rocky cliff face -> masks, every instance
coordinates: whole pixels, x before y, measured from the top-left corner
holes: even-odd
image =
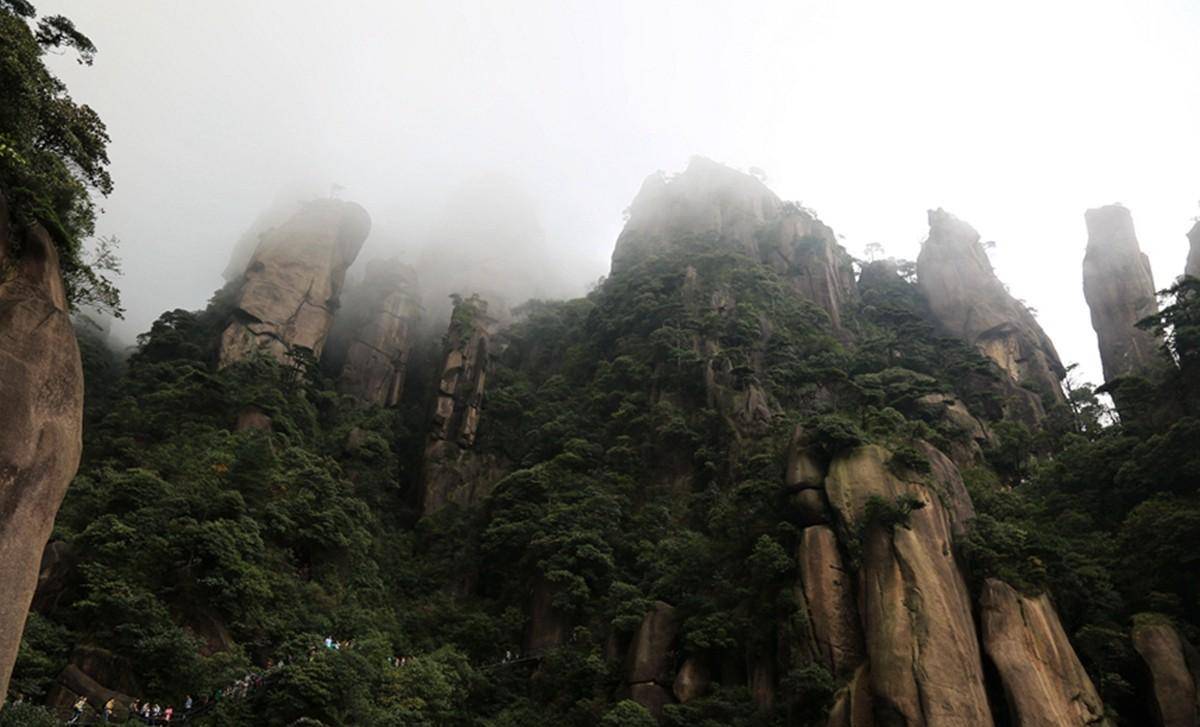
[[[668,247],[704,240],[744,252],[777,270],[796,292],[826,310],[835,328],[841,328],[844,308],[856,297],[851,259],[837,242],[833,231],[810,212],[797,205],[783,202],[756,178],[700,157],[694,157],[684,173],[669,179],[658,173],[647,178],[630,208],[628,222],[618,238],[611,267],[615,274]]]
[[[1140,249],[1129,210],[1118,204],[1088,210],[1085,216],[1088,232],[1088,243],[1083,265],[1083,289],[1091,314],[1092,325],[1097,335],[1105,380],[1111,381],[1124,376],[1144,374],[1158,365],[1160,341],[1153,335],[1136,327],[1137,321],[1158,311],[1155,287],[1148,258]]]
[[[488,301],[475,296],[456,303],[444,342],[444,354],[424,457],[421,491],[421,512],[427,516],[450,502],[469,504],[484,496],[503,473],[501,465],[492,455],[482,455],[473,451],[488,374],[492,364],[491,357],[498,355],[504,344],[497,336],[502,325],[501,321],[489,315]]]
[[[281,361],[289,360],[296,352],[303,350],[319,358],[331,326],[347,268],[353,263],[370,229],[370,217],[358,204],[329,199],[308,203],[287,222],[264,235],[246,269],[236,299],[236,309],[220,340],[219,363],[224,366],[243,359],[257,351],[263,351]]]
[[[990,579],[985,582],[980,600],[984,650],[999,673],[1013,724],[1032,727],[1065,727],[1109,724],[1099,695],[1070,644],[1052,604],[1045,594],[1034,597],[1025,596],[1001,581]]]
[[[1009,294],[995,274],[980,241],[979,234],[968,224],[939,209],[928,212],[930,231],[917,260],[918,284],[934,316],[946,331],[974,345],[999,366],[1013,383],[1028,385],[1062,402],[1060,382],[1065,375],[1065,370],[1052,343],[1027,308]]]
[[[921,725],[992,725],[992,715],[988,704],[970,597],[953,555],[955,529],[960,528],[956,511],[970,512],[970,498],[949,488],[934,488],[898,477],[890,463],[890,453],[876,445],[850,450],[833,460],[825,483],[830,503],[848,532],[860,533],[861,561],[858,576],[858,601],[870,675],[870,687],[876,719],[884,724]],[[870,521],[868,504],[874,497],[891,504],[908,497],[922,505],[911,513],[910,527],[893,527]],[[949,506],[942,504],[966,497],[965,501]]]
[[[1195,727],[1200,724],[1200,654],[1186,641],[1166,618],[1152,614],[1138,614],[1132,633],[1133,646],[1145,664],[1150,676],[1153,698],[1153,711],[1158,727]]]
[[[1185,271],[1185,275],[1200,278],[1200,220],[1191,229],[1188,234],[1189,246],[1189,253],[1186,264]]]
[[[10,226],[7,202],[0,195],[0,412],[4,412],[0,433],[0,585],[0,695],[6,691],[30,604],[38,582],[39,566],[59,505],[78,467],[82,446],[83,378],[79,351],[70,318],[56,250],[47,232],[38,225],[23,233]]]
[[[329,340],[338,339],[344,348],[339,378],[339,389],[365,403],[383,406],[396,406],[402,395],[408,360],[421,310],[415,269],[394,260],[380,261],[368,263],[364,280],[347,294],[345,304],[336,319]]]

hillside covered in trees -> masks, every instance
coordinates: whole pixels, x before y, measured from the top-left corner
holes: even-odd
[[[12,456],[29,437],[0,436],[0,524],[32,554],[24,619],[0,725],[55,724],[79,698],[124,720],[133,701],[193,706],[188,724],[708,726],[1196,725],[1200,695],[1200,449],[1200,279],[1187,275],[1156,292],[1125,208],[1091,210],[1084,280],[1108,380],[1099,391],[1074,379],[1032,313],[997,280],[976,230],[944,210],[933,210],[919,259],[854,261],[812,209],[781,200],[758,179],[697,156],[678,175],[651,174],[632,203],[607,276],[585,298],[509,301],[485,284],[506,269],[474,270],[441,318],[421,297],[419,270],[375,259],[350,275],[371,229],[370,211],[342,199],[313,199],[258,236],[242,270],[200,310],[167,310],[129,351],[118,351],[82,308],[117,301],[101,264],[89,266],[78,247],[92,225],[89,192],[106,192],[104,128],[39,66],[44,47],[90,47],[64,19],[36,29],[24,2],[0,2],[6,73],[18,73],[26,97],[0,111],[0,344],[0,405],[38,415],[4,422],[10,432],[70,420],[11,392],[37,390],[37,381],[76,377],[82,428],[78,471],[44,534],[17,505],[46,474],[34,465],[70,451]],[[65,373],[27,362],[59,350]],[[33,300],[59,328],[30,324]]]

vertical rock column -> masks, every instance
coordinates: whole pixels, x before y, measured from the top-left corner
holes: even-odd
[[[373,262],[368,266],[364,282],[353,291],[353,300],[348,300],[346,309],[355,308],[347,325],[345,359],[339,378],[339,389],[365,403],[391,407],[398,404],[402,394],[413,328],[420,317],[419,297],[415,271],[409,266],[391,260]]]
[[[70,319],[56,250],[47,232],[38,225],[23,233],[11,227],[6,200],[0,195],[0,411],[4,421],[0,427],[0,696],[6,692],[38,576],[40,561],[62,498],[78,467],[82,446],[83,377],[79,351]]]
[[[1189,256],[1188,254],[1185,270],[1185,275],[1200,279],[1200,220],[1191,229],[1187,235],[1189,242]]]
[[[986,727],[993,724],[984,685],[981,659],[969,594],[952,552],[960,514],[972,511],[968,502],[943,505],[943,500],[966,496],[950,487],[937,487],[937,492],[923,484],[902,479],[892,470],[890,452],[874,445],[860,447],[839,454],[830,465],[825,487],[831,505],[847,532],[861,536],[858,599],[867,657],[873,712],[878,723],[922,727]],[[911,513],[909,527],[889,526],[867,520],[867,503],[875,497],[890,505],[903,496],[917,499],[924,505]],[[849,707],[844,703],[837,708],[843,712]]]
[[[970,225],[939,209],[928,212],[930,231],[917,259],[918,285],[934,316],[947,332],[973,345],[1002,369],[1010,383],[1010,397],[1024,397],[1026,414],[1020,418],[1035,426],[1043,414],[1039,398],[1018,385],[1031,385],[1059,401],[1065,401],[1060,384],[1065,372],[1054,346],[1028,309],[1010,295],[995,274],[980,241],[980,236]]]
[[[244,359],[258,351],[265,352],[282,362],[290,361],[301,349],[319,359],[332,323],[346,271],[356,258],[370,230],[370,217],[360,205],[326,198],[308,203],[285,224],[264,234],[246,270],[237,297],[236,308],[220,340],[219,362],[222,367]]]
[[[1013,723],[1026,727],[1077,727],[1109,725],[1099,695],[1069,642],[1053,606],[1045,594],[1034,597],[1025,596],[1001,581],[989,578],[984,585],[980,600],[984,649],[999,673]]]
[[[1105,381],[1111,381],[1128,375],[1144,375],[1158,365],[1160,340],[1149,332],[1135,327],[1138,321],[1158,311],[1156,292],[1148,258],[1140,249],[1129,210],[1118,204],[1088,210],[1085,216],[1089,238],[1083,265],[1083,289],[1090,311],[1092,325],[1097,335]]]
[[[1200,723],[1200,656],[1182,637],[1166,617],[1153,614],[1138,614],[1132,633],[1133,645],[1149,671],[1153,696],[1153,711],[1159,727],[1197,727]]]

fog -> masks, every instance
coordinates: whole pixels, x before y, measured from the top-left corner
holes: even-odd
[[[947,2],[519,2],[231,2],[44,0],[38,11],[69,15],[100,49],[90,69],[65,56],[51,62],[78,101],[92,104],[109,126],[114,191],[97,230],[121,238],[127,315],[115,331],[130,340],[166,308],[199,308],[220,284],[234,245],[268,209],[298,197],[336,195],[364,204],[375,224],[360,260],[397,253],[409,264],[431,255],[449,267],[470,251],[453,242],[485,225],[489,207],[533,222],[533,249],[493,251],[532,266],[527,282],[540,295],[578,295],[606,269],[626,209],[647,173],[680,171],[694,153],[741,168],[763,168],[775,193],[814,208],[857,256],[869,242],[882,242],[889,255],[914,258],[925,232],[925,209],[943,206],[998,243],[991,256],[1001,278],[1035,309],[1066,362],[1081,361],[1087,378],[1100,380],[1098,356],[1081,290],[1085,208],[1120,201],[1130,208],[1160,288],[1183,270],[1187,232],[1200,200],[1200,42],[1200,6],[1194,0]]]

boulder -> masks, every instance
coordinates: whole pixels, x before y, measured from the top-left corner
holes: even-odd
[[[673,693],[678,702],[685,703],[705,694],[712,683],[712,675],[707,666],[698,657],[689,657],[683,663],[678,670],[672,686]]]
[[[1187,643],[1169,621],[1162,617],[1139,613],[1132,632],[1133,646],[1146,665],[1150,675],[1153,692],[1153,711],[1159,727],[1197,727],[1200,723],[1200,672],[1194,671],[1200,664],[1189,664]]]
[[[1148,257],[1140,249],[1129,210],[1119,204],[1089,210],[1084,214],[1089,235],[1083,266],[1083,288],[1098,341],[1104,377],[1107,382],[1129,375],[1144,375],[1161,364],[1160,339],[1150,332],[1135,327],[1138,321],[1158,311],[1156,291]]]
[[[59,684],[75,695],[85,697],[89,705],[98,713],[103,713],[104,706],[109,700],[116,699],[118,709],[114,709],[114,714],[120,722],[126,718],[127,706],[133,701],[133,697],[108,688],[99,683],[74,664],[68,664],[58,676]]]
[[[983,643],[985,651],[999,674],[1011,720],[1023,727],[1065,727],[1108,724],[1099,695],[1068,640],[1053,606],[1045,594],[1034,597],[1024,596],[1003,581],[986,579],[980,598]]]
[[[267,432],[272,432],[272,420],[270,416],[259,407],[252,405],[244,406],[239,412],[235,426],[235,431],[242,431],[251,430]]]
[[[0,410],[3,414],[0,442],[0,695],[6,692],[31,601],[38,584],[39,568],[59,505],[78,467],[82,448],[83,378],[80,355],[70,316],[56,248],[46,230],[39,225],[20,231],[10,223],[7,201],[0,194]]]
[[[370,217],[360,205],[331,198],[308,203],[285,223],[263,235],[243,275],[236,297],[236,307],[221,337],[218,363],[222,368],[262,350],[282,362],[290,362],[301,350],[319,359],[332,323],[346,271],[355,259],[370,230]]]
[[[930,231],[917,260],[918,286],[934,317],[945,331],[973,345],[997,364],[1013,384],[1026,384],[1051,395],[1056,401],[1066,401],[1059,384],[1065,375],[1065,370],[1053,345],[1027,307],[1010,295],[993,270],[976,231],[970,225],[939,209],[928,212]]]
[[[832,675],[839,676],[849,674],[862,662],[864,652],[851,579],[853,575],[845,568],[836,535],[830,526],[818,525],[803,529],[797,555],[801,591],[797,595],[803,598],[820,658]]]
[[[953,555],[953,518],[939,496],[920,483],[900,480],[887,465],[891,454],[880,446],[866,445],[840,453],[831,463],[825,486],[830,503],[847,532],[861,539],[858,598],[876,718],[883,722],[914,726],[929,725],[971,726],[992,725],[969,594]],[[924,505],[910,514],[908,526],[891,527],[866,521],[866,505],[873,496],[894,504],[902,495],[916,498]]]
[[[758,179],[702,157],[692,157],[686,171],[669,179],[659,172],[647,178],[629,210],[629,218],[617,242],[612,261],[612,274],[618,274],[657,252],[703,240],[744,253],[776,269],[796,293],[826,310],[834,329],[841,329],[843,308],[857,297],[851,258],[838,243],[835,234],[810,211],[794,204],[783,202]]]
[[[630,643],[626,659],[626,681],[631,684],[654,681],[670,685],[669,675],[674,666],[674,644],[678,631],[678,621],[675,610],[671,605],[657,600],[650,611],[645,614]]]
[[[395,260],[370,262],[363,283],[352,288],[346,295],[346,304],[338,313],[330,339],[338,338],[345,348],[338,378],[339,390],[353,396],[362,403],[390,407],[398,405],[402,394],[412,336],[420,316],[419,294],[414,269]]]

